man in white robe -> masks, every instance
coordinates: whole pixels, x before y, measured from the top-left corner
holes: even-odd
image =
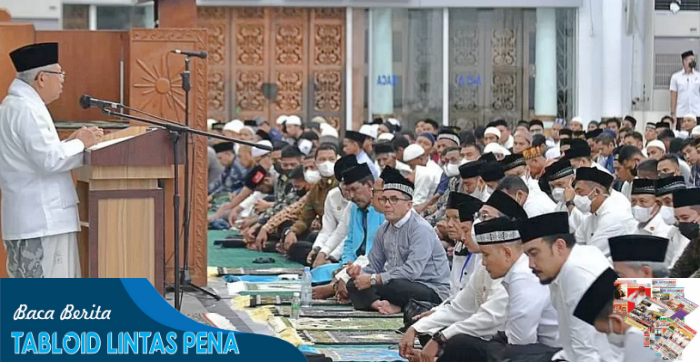
[[[621,348],[624,362],[660,362],[664,360],[661,355],[656,355],[652,348],[644,348],[644,333],[638,329],[624,322],[625,315],[613,313],[613,293],[618,276],[612,269],[608,268],[594,281],[580,299],[574,313],[576,318],[594,327],[599,332],[606,334],[609,344]]]
[[[562,158],[545,169],[545,176],[548,181],[552,191],[552,197],[556,203],[555,211],[560,212],[567,212],[569,215],[569,225],[571,233],[575,233],[576,230],[591,213],[583,213],[575,207],[573,201],[567,201],[567,192],[572,200],[575,194],[572,185],[574,178],[574,171],[568,159]]]
[[[93,127],[80,129],[61,142],[46,105],[58,98],[62,90],[65,74],[58,63],[58,43],[44,43],[25,46],[10,53],[17,75],[0,107],[0,188],[2,192],[2,234],[3,244],[7,252],[7,269],[9,277],[20,278],[37,278],[46,277],[69,278],[80,276],[77,234],[80,230],[78,211],[78,199],[70,171],[83,166],[83,150],[101,141],[103,130]]]
[[[616,204],[610,196],[610,189],[613,179],[611,175],[595,168],[579,168],[576,173],[576,179],[573,185],[576,195],[573,201],[578,209],[582,212],[590,212],[591,214],[577,230],[575,235],[577,244],[597,246],[607,258],[610,254],[608,239],[611,237],[630,234],[636,230],[637,223],[630,213]]]
[[[610,267],[608,260],[598,248],[585,245],[577,245],[574,236],[569,233],[568,214],[563,212],[542,215],[522,221],[519,230],[525,253],[529,258],[529,265],[542,284],[549,285],[552,303],[557,311],[560,341],[564,352],[556,356],[572,362],[601,362],[617,361],[619,357],[610,347],[604,335],[598,332],[591,326],[573,316],[573,309],[587,289],[602,272]]]
[[[507,194],[523,207],[529,217],[537,216],[555,211],[556,206],[552,200],[544,193],[538,190],[531,190],[520,176],[509,175],[500,180],[497,190],[501,191]]]

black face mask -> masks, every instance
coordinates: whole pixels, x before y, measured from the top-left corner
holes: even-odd
[[[634,168],[630,168],[629,171],[630,172],[632,176],[636,177],[637,175],[637,169],[636,167]]]
[[[667,173],[659,173],[659,178],[663,179],[665,178],[669,178],[674,176],[674,173],[669,172]]]
[[[296,193],[298,197],[302,197],[306,195],[307,191],[306,189],[298,189],[297,188]]]
[[[693,240],[697,238],[700,234],[700,226],[696,223],[680,222],[678,225],[679,230],[683,236],[687,238],[692,241]]]
[[[280,175],[286,175],[286,172],[284,171],[279,163],[274,163],[273,166],[276,172]]]
[[[697,65],[696,61],[692,61],[689,63],[689,67],[692,69],[695,69]]]

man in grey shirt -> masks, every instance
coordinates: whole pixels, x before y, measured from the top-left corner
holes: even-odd
[[[414,185],[393,169],[387,166],[382,175],[384,186],[379,202],[384,208],[386,221],[375,234],[372,248],[368,256],[369,265],[363,268],[356,264],[349,267],[347,273],[353,280],[347,283],[348,296],[357,310],[374,310],[387,315],[401,312],[405,305],[412,299],[438,304],[448,297],[450,292],[449,277],[450,271],[446,253],[430,224],[414,211],[412,200]]]
[[[210,184],[219,178],[219,176],[224,172],[224,167],[219,161],[216,155],[216,152],[212,146],[207,146],[208,158],[208,184]]]

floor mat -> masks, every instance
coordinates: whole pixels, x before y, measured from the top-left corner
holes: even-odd
[[[400,314],[385,316],[373,311],[363,311],[355,310],[351,305],[344,306],[314,306],[300,309],[300,317],[319,318],[400,318],[404,315]],[[291,306],[276,306],[273,311],[274,314],[280,316],[289,316],[291,311]]]
[[[272,326],[275,328],[282,323],[285,325],[292,327],[298,331],[311,330],[318,330],[327,331],[331,330],[354,331],[393,331],[403,327],[403,322],[401,318],[359,318],[355,319],[349,318],[300,318],[295,320],[284,317],[275,317],[271,319],[276,326]]]
[[[185,316],[199,323],[209,326],[213,327],[228,330],[234,331],[238,330],[235,327],[228,319],[217,313],[186,313]]]
[[[254,251],[243,248],[223,248],[213,245],[214,241],[220,239],[224,239],[231,232],[224,230],[208,230],[208,266],[217,267],[245,268],[264,269],[265,267],[284,268],[304,268],[301,264],[288,260],[277,253],[267,253]],[[252,262],[258,257],[270,257],[274,259],[276,263],[266,264],[257,264]]]
[[[393,331],[320,331],[306,330],[301,332],[301,337],[315,344],[328,344],[332,345],[343,344],[353,345],[358,344],[398,344],[402,338],[402,334],[397,333]]]
[[[309,346],[303,346],[298,349],[307,352],[322,353],[333,360],[335,362],[379,362],[383,361],[388,362],[401,362],[407,361],[398,355],[398,350],[394,349],[374,348],[370,346],[363,348],[339,348],[335,349],[323,348],[316,348]]]
[[[233,308],[238,309],[270,305],[291,305],[291,296],[274,296],[257,295],[253,296],[241,296],[233,298],[232,302]],[[324,300],[314,300],[311,305],[338,306],[343,306],[332,299],[328,299]]]
[[[291,296],[296,292],[301,292],[301,283],[295,282],[281,282],[259,283],[245,282],[241,281],[227,284],[229,295],[278,295]]]
[[[303,268],[280,268],[276,267],[266,268],[235,268],[217,267],[217,275],[220,276],[228,275],[241,276],[247,275],[264,276],[273,276],[285,274],[299,274],[299,275],[303,273]]]

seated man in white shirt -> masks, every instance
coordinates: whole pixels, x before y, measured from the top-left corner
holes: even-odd
[[[497,332],[505,330],[508,297],[501,279],[492,279],[482,263],[477,266],[466,287],[457,294],[449,304],[441,304],[432,314],[425,316],[408,328],[399,346],[399,352],[404,358],[419,357],[421,361],[432,361],[444,350],[438,361],[464,361],[466,354],[470,356],[470,361],[488,361],[498,355],[505,345],[505,337]],[[412,349],[416,334],[432,335],[432,339],[426,344],[420,352]],[[476,237],[479,238],[479,231],[475,229]],[[485,222],[477,225],[482,225],[489,222]]]
[[[624,356],[623,362],[659,362],[663,360],[662,356],[657,356],[652,349],[644,348],[644,333],[628,324],[624,321],[625,315],[614,313],[613,308],[613,294],[618,276],[612,269],[608,268],[593,282],[580,299],[573,315],[578,319],[594,327],[598,332],[606,334],[609,344],[620,348]]]
[[[512,154],[507,156],[502,160],[498,162],[503,166],[504,172],[506,176],[511,175],[517,176],[523,179],[523,180],[527,185],[531,192],[542,192],[538,184],[537,180],[531,178],[525,160],[524,156],[521,154]]]
[[[616,273],[622,278],[667,278],[669,275],[669,270],[664,261],[669,242],[666,238],[648,235],[626,235],[610,238],[609,241],[611,255]]]
[[[529,257],[529,265],[542,284],[549,285],[552,303],[557,311],[560,341],[564,350],[563,358],[568,361],[587,362],[616,361],[618,356],[612,351],[604,335],[598,332],[591,326],[573,316],[573,309],[587,289],[602,272],[610,267],[608,260],[598,248],[584,245],[577,245],[574,236],[569,233],[568,214],[563,212],[538,216],[521,222],[519,230],[525,254]]]
[[[576,195],[573,200],[577,208],[582,212],[590,212],[591,214],[576,231],[575,235],[577,244],[597,246],[607,258],[610,254],[608,242],[609,237],[631,234],[636,230],[637,223],[629,212],[613,201],[610,196],[610,189],[613,179],[611,175],[595,168],[579,168],[576,173],[576,179],[573,184]]]
[[[437,165],[434,161],[430,160],[424,149],[419,144],[413,144],[404,149],[404,161],[414,170],[413,178],[415,189],[414,199],[413,200],[417,210],[421,211],[427,207],[427,202],[435,192],[443,175],[443,171],[441,167]]]
[[[517,203],[521,205],[526,212],[528,217],[532,217],[548,213],[554,212],[556,207],[553,201],[543,192],[532,191],[526,184],[520,176],[508,175],[503,178],[499,183],[497,190],[504,192],[514,199]]]
[[[565,212],[569,213],[569,224],[571,233],[575,233],[576,230],[591,213],[583,213],[575,207],[573,201],[567,201],[567,192],[569,199],[573,199],[575,193],[572,186],[574,178],[574,171],[568,159],[563,158],[548,166],[545,170],[545,175],[552,190],[552,197],[556,203],[555,211],[560,212]]]

